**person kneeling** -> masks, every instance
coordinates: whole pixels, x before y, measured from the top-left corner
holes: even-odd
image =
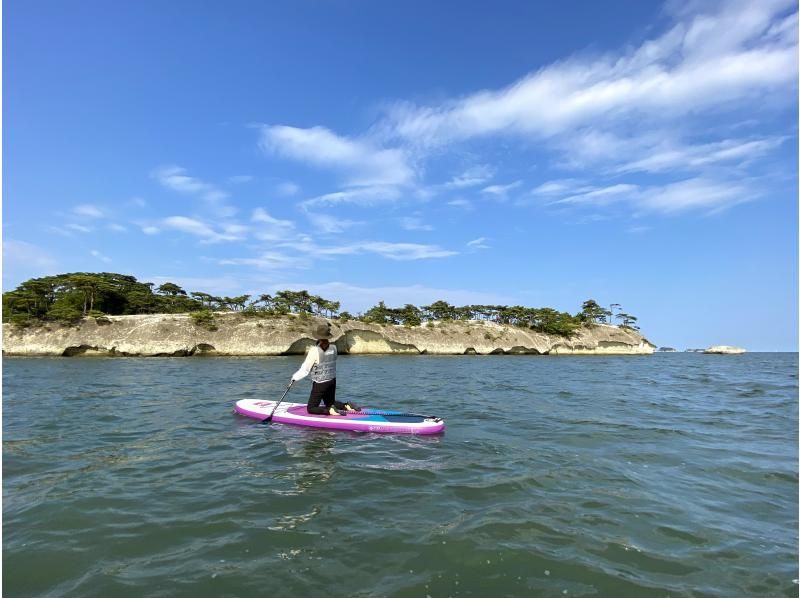
[[[313,332],[313,337],[316,341],[316,345],[310,349],[302,365],[292,376],[292,382],[300,380],[310,374],[312,381],[312,387],[307,406],[308,414],[345,416],[348,412],[357,412],[361,409],[350,402],[343,403],[335,400],[336,388],[336,361],[338,354],[336,346],[330,343],[329,339],[333,336],[329,324],[320,324]],[[324,402],[324,407],[320,405]]]

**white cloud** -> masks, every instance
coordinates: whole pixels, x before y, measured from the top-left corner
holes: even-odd
[[[228,194],[213,185],[187,175],[185,169],[181,167],[175,165],[162,167],[154,171],[153,176],[165,187],[181,193],[198,195],[206,199],[213,201],[221,200],[227,198]]]
[[[786,138],[766,138],[753,140],[725,140],[718,142],[688,146],[677,146],[658,148],[644,153],[645,157],[623,164],[615,169],[619,172],[632,172],[636,171],[659,172],[681,170],[698,170],[711,165],[733,161],[739,164],[744,164],[761,157],[781,144]]]
[[[331,206],[339,204],[352,204],[364,206],[370,206],[393,202],[401,198],[402,194],[399,188],[394,186],[372,186],[368,187],[353,188],[321,195],[301,202],[301,206],[306,209],[310,209],[320,206]]]
[[[213,227],[206,223],[196,219],[182,216],[174,216],[163,219],[160,223],[162,228],[175,230],[196,236],[202,239],[203,242],[213,243],[227,241],[238,241],[243,240],[248,229],[244,226],[233,224],[226,224],[221,226],[222,232],[215,231]]]
[[[472,210],[473,206],[472,202],[466,199],[462,198],[456,198],[458,199],[451,200],[447,202],[447,205],[468,210]]]
[[[73,231],[79,232],[84,234],[93,232],[93,228],[73,223],[69,224],[65,225],[65,227]]]
[[[264,149],[292,159],[307,162],[313,165],[337,170],[343,173],[347,186],[403,185],[410,183],[415,174],[407,162],[407,156],[402,149],[384,149],[365,139],[353,139],[337,135],[325,127],[301,128],[286,126],[262,126],[261,131],[261,145]]]
[[[555,204],[585,204],[602,205],[632,197],[637,197],[640,189],[637,185],[627,184],[617,184],[606,187],[596,188],[591,190],[554,201]]]
[[[260,253],[258,256],[247,258],[232,258],[217,260],[220,265],[226,265],[253,266],[260,270],[305,269],[311,267],[311,259],[304,256],[291,256],[279,252],[269,251]]]
[[[251,175],[235,175],[228,178],[231,183],[238,184],[242,184],[250,182],[255,178]]]
[[[114,232],[127,232],[127,228],[124,226],[116,223],[112,223],[108,225],[109,230],[113,231]]]
[[[101,218],[106,217],[104,213],[101,209],[94,205],[90,204],[79,204],[72,209],[73,213],[79,216],[91,218]]]
[[[670,197],[685,210],[702,206],[702,202],[689,200],[681,191],[681,183],[653,185],[637,178],[636,183],[602,184],[594,175],[611,178],[630,173],[691,173],[696,181],[723,180],[723,168],[733,177],[746,177],[744,169],[773,152],[786,139],[764,129],[751,137],[731,138],[726,116],[740,122],[745,117],[758,124],[761,115],[795,108],[798,63],[796,3],[790,0],[684,2],[667,8],[668,28],[644,41],[599,55],[587,52],[540,67],[502,88],[480,90],[460,97],[424,105],[401,101],[390,105],[374,126],[360,136],[341,136],[325,127],[261,126],[259,143],[264,150],[339,173],[340,189],[302,201],[304,209],[339,205],[378,206],[411,196],[424,201],[442,191],[483,187],[482,193],[504,199],[524,182],[486,185],[496,174],[496,167],[486,163],[474,166],[442,183],[427,185],[419,183],[427,159],[440,157],[455,144],[471,142],[469,161],[480,161],[470,152],[485,141],[500,141],[494,150],[513,151],[507,140],[517,141],[517,151],[552,152],[549,166],[590,171],[579,176],[592,184],[568,177],[543,183],[525,195],[514,197],[518,206],[541,199],[556,199],[565,204],[607,205],[624,200],[664,213]],[[711,184],[719,205],[729,206],[752,196],[745,181],[740,186]],[[468,200],[458,197],[447,204],[469,209]]]
[[[632,119],[659,121],[703,112],[766,96],[777,90],[790,88],[796,82],[797,64],[796,31],[787,25],[774,30],[774,21],[782,22],[781,13],[793,6],[792,2],[727,2],[718,14],[693,14],[660,37],[619,55],[608,55],[592,59],[576,58],[556,63],[529,75],[499,91],[481,91],[461,99],[432,106],[396,105],[381,128],[391,136],[430,146],[482,136],[504,134],[543,138],[576,131],[585,126],[607,126]]]
[[[457,252],[443,249],[435,245],[429,245],[409,243],[369,242],[364,242],[347,247],[339,248],[339,250],[345,250],[345,253],[358,253],[365,252],[378,254],[385,258],[398,261],[403,261],[449,257],[457,254]]]
[[[479,165],[470,168],[441,186],[445,189],[459,189],[476,186],[483,184],[489,180],[494,176],[496,169],[488,165]]]
[[[556,195],[561,195],[578,192],[583,189],[586,189],[586,185],[581,181],[574,179],[562,179],[558,180],[552,180],[541,184],[532,190],[530,194],[547,196]]]
[[[796,3],[789,0],[727,0],[723,2],[687,3],[670,14],[676,20],[666,32],[642,43],[600,56],[583,54],[545,66],[500,89],[484,90],[428,106],[399,102],[389,108],[384,119],[373,128],[375,135],[386,143],[405,144],[424,155],[464,141],[509,138],[538,143],[537,148],[557,151],[553,165],[607,175],[634,172],[693,172],[708,179],[711,168],[736,168],[740,170],[775,150],[785,138],[763,134],[758,138],[738,139],[714,138],[715,130],[707,126],[709,116],[718,121],[728,115],[761,115],[777,108],[794,108],[798,68]],[[533,190],[531,196],[563,195],[565,191],[545,184]],[[503,197],[505,185],[490,185],[485,191]],[[575,195],[593,192],[567,179]]]
[[[197,196],[206,201],[217,217],[230,217],[236,213],[236,209],[225,202],[229,194],[215,185],[203,181],[194,177],[187,175],[184,168],[172,165],[159,168],[153,172],[153,177],[157,179],[162,186],[177,192],[184,194]]]
[[[300,189],[299,185],[289,181],[286,181],[281,183],[276,186],[276,190],[280,195],[287,196],[293,196],[299,193],[301,189]]]
[[[147,235],[155,235],[160,233],[162,231],[158,227],[150,225],[144,225],[146,226],[142,226],[142,232]]]
[[[340,233],[354,226],[362,224],[361,222],[345,219],[338,217],[311,211],[307,213],[309,221],[315,230],[329,234]]]
[[[258,239],[265,240],[282,240],[293,234],[295,226],[293,221],[277,219],[268,214],[266,210],[262,208],[256,208],[252,215],[251,220],[257,224],[255,234]]]
[[[697,177],[663,185],[642,186],[622,183],[598,188],[552,201],[552,205],[579,205],[606,206],[614,203],[627,202],[640,210],[668,214],[696,210],[708,213],[715,213],[756,198],[760,194],[744,182],[724,182],[702,177]]]
[[[522,185],[522,181],[519,180],[512,183],[504,185],[493,185],[485,187],[481,192],[490,195],[492,195],[500,199],[505,199],[510,191],[514,190]]]
[[[479,237],[479,238],[472,240],[467,243],[467,247],[471,249],[487,249],[490,247],[487,243],[487,238],[483,237]]]
[[[411,231],[431,231],[435,229],[432,225],[424,223],[419,217],[403,217],[399,219],[400,225],[403,229]]]
[[[317,259],[332,258],[340,256],[351,255],[375,254],[388,259],[398,261],[408,261],[449,257],[457,254],[458,252],[444,249],[436,245],[408,243],[397,243],[377,241],[363,241],[338,245],[323,245],[307,237],[296,241],[278,244],[282,248],[289,248],[301,253],[306,253]]]
[[[758,197],[758,193],[743,183],[733,182],[722,182],[700,178],[693,178],[662,186],[649,189],[644,191],[638,205],[642,208],[664,213],[673,213],[696,209],[714,213],[724,210],[734,205],[746,202]]]

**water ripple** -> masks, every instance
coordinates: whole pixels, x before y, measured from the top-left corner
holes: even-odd
[[[249,397],[277,398],[300,358],[244,359],[4,359],[3,460],[4,589],[11,595],[154,596],[347,595],[351,596],[534,595],[668,596],[797,595],[797,354],[751,354],[715,360],[699,354],[669,354],[650,358],[422,357],[342,357],[339,393],[367,406],[437,413],[447,418],[447,433],[437,437],[416,437],[332,432],[253,422],[230,412],[234,399]],[[289,400],[304,401],[308,389],[293,390]]]

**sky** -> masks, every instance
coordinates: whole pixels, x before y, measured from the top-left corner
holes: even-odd
[[[576,314],[588,298],[633,315],[650,342],[680,350],[727,343],[755,351],[798,351],[798,18],[796,1],[506,1],[370,2],[365,0],[257,2],[5,0],[2,9],[3,291],[31,278],[67,272],[118,272],[152,283],[174,282],[186,290],[231,296],[305,289],[357,314],[382,301],[391,307],[445,300],[455,305],[484,304],[548,307]]]

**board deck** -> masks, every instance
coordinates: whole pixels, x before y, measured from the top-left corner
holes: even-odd
[[[359,412],[350,412],[343,416],[309,415],[305,404],[282,402],[275,411],[272,421],[289,424],[331,429],[384,433],[413,434],[433,434],[443,432],[445,424],[443,419],[436,417],[404,413],[396,411],[364,409],[365,413]],[[275,406],[275,401],[252,399],[243,399],[236,402],[234,411],[242,415],[261,420],[269,416]]]

